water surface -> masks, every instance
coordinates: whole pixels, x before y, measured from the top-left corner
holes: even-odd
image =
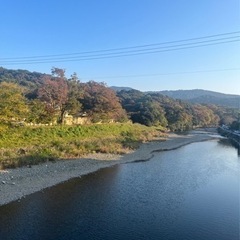
[[[0,207],[0,239],[6,240],[25,239],[40,240],[48,239],[69,240],[82,239],[117,240],[124,239],[149,240],[153,239],[174,240],[239,240],[239,187],[240,159],[237,154],[237,150],[231,146],[217,141],[207,141],[209,142],[194,143],[173,151],[157,153],[150,161],[124,164],[100,170],[96,172],[29,196],[19,202],[14,202],[4,206]]]

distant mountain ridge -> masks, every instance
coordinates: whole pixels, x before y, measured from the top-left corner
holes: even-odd
[[[199,89],[194,89],[192,90],[175,90],[153,91],[146,91],[146,93],[159,93],[165,96],[167,96],[171,98],[178,99],[191,102],[191,103],[208,104],[212,104],[220,106],[235,108],[239,108],[240,106],[240,95],[228,94],[221,93],[207,90]],[[129,91],[133,90],[133,88],[127,87],[121,87],[113,86],[111,87],[114,91],[118,92],[122,90]]]
[[[129,87],[125,87],[111,86],[110,88],[114,90],[115,92],[119,92],[123,90],[126,91],[130,91],[135,89]]]
[[[195,89],[191,90],[173,90],[167,91],[169,90],[162,91],[157,91],[163,95],[168,96],[175,99],[179,99],[192,102],[192,103],[213,104],[223,106],[231,107],[235,108],[239,108],[240,104],[240,95],[227,94],[211,91],[199,89]]]
[[[172,97],[171,96],[175,97],[173,98],[186,99],[191,99],[203,96],[208,96],[224,98],[229,98],[240,97],[240,95],[228,94],[221,93],[213,91],[206,90],[200,89],[194,89],[192,90],[168,90],[160,91],[158,92],[162,94],[165,95]]]

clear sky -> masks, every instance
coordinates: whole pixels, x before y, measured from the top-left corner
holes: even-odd
[[[65,68],[68,77],[75,71],[82,81],[94,80],[106,82],[108,86],[127,86],[146,91],[149,90],[203,89],[236,94],[240,94],[240,52],[239,33],[224,35],[219,34],[236,32],[240,31],[240,0],[234,0],[96,0],[0,0],[1,7],[0,20],[0,66],[11,69],[25,69],[31,71],[50,73],[52,67]],[[135,49],[137,53],[141,53],[142,48],[127,48],[148,45],[154,49],[152,53],[129,56],[109,57],[113,50],[105,52],[85,53],[90,55],[102,54],[87,60],[76,55],[60,55],[65,54],[88,52],[121,48],[124,52],[128,51],[131,55]],[[185,48],[193,45],[186,45],[193,41],[170,43],[178,46],[179,50],[173,50],[170,45],[169,51],[162,51],[161,47],[166,45],[150,45],[153,44],[205,37],[214,35],[218,35],[214,37],[193,40],[208,46]],[[36,56],[47,56],[55,54],[54,60],[46,61],[50,57],[40,58]],[[228,43],[218,44],[213,41],[228,41]],[[21,64],[13,63],[17,61]]]

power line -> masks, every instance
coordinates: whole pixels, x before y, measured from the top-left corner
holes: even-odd
[[[228,43],[239,42],[240,40],[240,36],[230,36],[232,37],[227,37],[207,40],[187,43],[171,45],[167,46],[150,48],[143,48],[143,46],[148,46],[159,45],[161,44],[151,44],[139,46],[125,48],[125,49],[134,48],[134,50],[118,51],[108,50],[101,50],[109,53],[89,54],[81,55],[77,56],[61,57],[53,57],[53,55],[48,55],[48,58],[40,58],[32,57],[32,59],[23,57],[24,58],[9,58],[6,60],[0,61],[1,66],[2,65],[25,64],[47,63],[60,62],[81,61],[101,59],[112,58],[116,58],[134,56],[146,54],[151,54],[165,52],[180,50],[195,48],[216,45]],[[231,33],[224,33],[226,34],[211,35],[210,37],[217,36],[230,34]],[[190,39],[186,40],[172,41],[175,42],[190,41]],[[198,39],[209,38],[209,37],[205,36],[206,37],[196,38],[194,39]],[[239,32],[233,32],[232,34],[235,34]],[[166,45],[168,43],[161,43]],[[93,51],[88,53],[93,53]]]
[[[12,60],[34,58],[58,57],[63,56],[77,55],[86,54],[103,52],[116,51],[120,51],[130,49],[138,48],[142,48],[154,46],[169,44],[178,43],[182,42],[193,41],[202,39],[211,38],[222,36],[231,35],[240,33],[240,31],[234,31],[236,32],[231,32],[219,34],[205,36],[201,37],[184,39],[180,40],[171,41],[158,43],[149,44],[141,45],[126,47],[119,48],[105,49],[101,50],[89,51],[74,53],[61,54],[49,55],[30,56],[22,57],[1,58],[0,59],[3,60]]]
[[[217,43],[223,43],[227,40],[236,39],[240,40],[240,36],[234,36],[232,37],[222,38],[209,40],[194,42],[182,44],[166,46],[162,47],[158,47],[141,49],[132,50],[117,52],[105,53],[90,55],[75,56],[73,57],[53,58],[35,59],[31,60],[32,61],[42,61],[61,60],[81,59],[84,58],[100,57],[111,56],[116,56],[125,54],[146,53],[153,51],[168,49],[173,49],[178,47],[191,46],[197,45],[205,43],[212,43],[210,42]],[[27,60],[18,60],[18,62],[27,62],[31,61],[29,59]],[[5,60],[7,61],[2,61],[8,63],[14,62],[16,61],[10,60]]]
[[[124,54],[107,56],[97,57],[76,58],[74,59],[64,59],[60,60],[58,59],[54,60],[42,61],[41,60],[31,61],[7,62],[0,62],[0,65],[7,65],[26,64],[34,64],[49,63],[66,62],[83,61],[94,60],[103,59],[116,58],[133,56],[151,54],[165,52],[175,51],[180,50],[197,48],[201,47],[217,45],[227,43],[239,42],[240,40],[233,40],[231,41],[227,41],[209,44],[203,44],[195,46],[185,47],[173,48],[164,50],[152,51],[137,53]]]
[[[179,72],[165,73],[147,74],[143,74],[129,75],[113,76],[93,77],[88,78],[86,77],[80,79],[109,79],[126,78],[131,78],[148,77],[164,76],[173,75],[190,74],[207,73],[217,72],[234,71],[240,71],[240,68],[228,68],[226,69],[215,69],[203,70],[189,71]]]

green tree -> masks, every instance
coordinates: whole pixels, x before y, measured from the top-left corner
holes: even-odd
[[[166,127],[167,125],[167,119],[165,118],[165,114],[164,110],[161,106],[161,105],[158,101],[158,99],[154,99],[150,94],[145,94],[141,92],[136,90],[127,91],[121,90],[118,94],[124,109],[128,112],[130,118],[134,123],[138,123],[143,124],[149,126],[161,126]]]
[[[79,114],[82,110],[81,97],[82,99],[83,93],[83,88],[79,79],[76,73],[73,73],[67,83],[68,85],[68,98],[64,106],[63,107],[65,111],[66,113],[66,111],[73,115],[75,115]]]
[[[41,101],[38,99],[33,99],[35,100],[30,100],[28,103],[29,109],[29,113],[27,119],[28,122],[35,123],[47,123],[51,122],[52,119],[48,112],[46,110],[45,103]]]
[[[27,117],[28,111],[27,101],[25,97],[24,98],[24,94],[23,87],[22,89],[19,85],[12,83],[3,82],[1,83],[0,84],[0,120],[3,121],[8,122],[13,120],[17,120],[18,121],[23,120]]]

